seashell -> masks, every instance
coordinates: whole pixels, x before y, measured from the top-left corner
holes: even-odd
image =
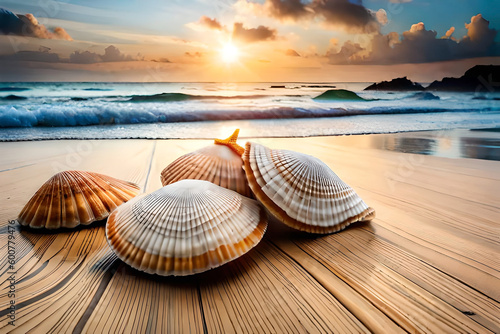
[[[223,187],[237,192],[244,196],[250,197],[251,193],[242,167],[243,163],[241,156],[245,149],[236,143],[239,131],[239,128],[230,137],[224,140],[216,139],[214,144],[182,156],[167,166],[161,173],[161,181],[163,186],[165,186],[184,179],[191,179],[206,180]]]
[[[287,225],[299,230],[312,233],[330,233],[339,231],[354,222],[374,219],[375,211],[366,205],[350,186],[345,183],[324,163],[318,159],[309,155],[287,150],[273,150],[261,145],[253,143],[247,143],[243,157],[245,169],[249,184],[256,197],[270,212]]]
[[[80,224],[85,225],[108,217],[109,213],[121,204],[136,196],[140,190],[139,186],[133,183],[96,173],[81,171],[64,171],[56,174],[45,183],[41,187],[28,202],[22,210],[17,220],[21,225],[36,228],[56,229],[61,227],[72,228]]]
[[[261,240],[267,227],[265,211],[256,201],[240,195],[233,191],[221,187],[207,181],[195,180],[183,180],[161,188],[150,194],[136,198],[121,206],[110,215],[106,225],[106,237],[111,248],[121,260],[139,270],[165,276],[172,275],[181,276],[199,273],[222,265],[246,253]]]

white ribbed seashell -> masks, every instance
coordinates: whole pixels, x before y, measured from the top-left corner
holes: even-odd
[[[242,196],[235,192],[221,187],[207,181],[195,180],[183,180],[161,188],[150,194],[139,197],[121,206],[110,215],[106,225],[106,236],[111,249],[126,263],[139,270],[166,276],[170,275],[181,276],[202,272],[222,265],[246,253],[260,241],[267,227],[265,211],[256,201]]]
[[[80,224],[87,225],[95,221],[104,219],[117,207],[137,195],[140,190],[139,186],[133,183],[96,173],[81,171],[64,171],[56,174],[45,183],[39,189],[28,202],[22,210],[17,220],[21,225],[36,228],[56,229],[61,228],[72,228]]]
[[[171,184],[184,179],[193,179],[209,181],[220,186],[237,192],[244,196],[250,197],[251,193],[242,167],[243,163],[241,156],[243,149],[236,144],[238,129],[232,136],[225,140],[216,140],[214,144],[200,149],[182,156],[177,159],[167,166],[161,173],[161,181],[163,186]]]
[[[328,233],[340,231],[353,222],[373,219],[375,214],[374,210],[366,205],[350,186],[345,183],[324,163],[318,159],[309,155],[287,150],[273,150],[261,145],[253,143],[247,143],[243,158],[249,185],[258,200],[264,204],[269,211],[284,223],[296,229],[312,233]]]

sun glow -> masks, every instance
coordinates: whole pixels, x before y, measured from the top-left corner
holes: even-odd
[[[232,44],[228,43],[221,49],[220,54],[221,58],[224,63],[229,64],[237,62],[239,58],[240,54],[240,53],[237,47]]]

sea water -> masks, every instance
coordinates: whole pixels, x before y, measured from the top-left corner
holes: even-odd
[[[410,131],[469,128],[500,128],[500,94],[487,92],[435,92],[431,94],[418,92],[382,92],[362,90],[371,83],[311,83],[288,82],[284,83],[0,83],[0,141],[53,139],[172,138],[210,138],[227,136],[236,128],[241,128],[241,137],[288,137],[399,132]],[[317,99],[322,93],[332,89],[346,89],[354,92],[361,98],[347,100],[337,97]]]

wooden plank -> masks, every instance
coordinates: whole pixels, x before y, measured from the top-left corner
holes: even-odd
[[[499,332],[499,230],[499,162],[425,157],[373,149],[370,143],[374,136],[296,139],[256,139],[267,146],[293,149],[318,156],[377,210],[378,218],[369,224],[360,224],[337,234],[318,237],[291,232],[273,220],[262,244],[239,260],[207,273],[185,278],[166,278],[144,274],[128,267],[113,255],[105,242],[103,225],[61,233],[34,232],[24,229],[15,231],[16,242],[18,309],[15,329],[8,327],[6,315],[8,278],[6,257],[1,256],[0,264],[0,332],[106,332],[111,331],[135,333],[163,331],[180,332],[399,332]],[[66,141],[19,143],[0,143],[0,154],[5,158],[0,163],[0,252],[6,254],[7,226],[38,187],[60,168],[90,170],[137,182],[149,193],[160,187],[159,172],[178,156],[210,144],[209,140],[143,141]]]
[[[189,332],[198,333],[203,332],[203,323],[195,279],[191,278],[167,278],[149,275],[135,270],[120,262],[119,266],[110,283],[95,308],[82,332],[105,333],[112,331],[127,333],[172,332],[172,333]]]
[[[200,278],[200,287],[206,323],[209,332],[236,333],[277,332],[308,333],[325,332],[360,333],[369,331],[362,323],[319,283],[285,254],[281,252],[266,240],[244,257],[219,269],[206,274]]]
[[[384,333],[396,333],[403,332],[401,328],[365,298],[354,290],[344,281],[317,261],[312,258],[295,244],[287,241],[287,239],[275,237],[272,241],[277,244],[280,249],[290,256],[305,269],[334,296],[340,300],[349,310],[373,332]]]
[[[407,261],[410,255],[406,254],[396,247],[392,247],[391,252],[379,253],[379,240],[372,240],[366,230],[353,228],[343,233],[327,237],[310,240],[300,240],[295,242],[302,250],[317,260],[341,279],[376,306],[407,331],[414,332],[485,332],[486,328],[479,326],[476,322],[425,289],[416,285],[402,275],[401,266],[406,266],[408,271],[416,271],[422,267],[419,262],[413,261],[417,266],[411,267],[412,262]],[[453,284],[469,294],[462,297],[474,299],[482,296],[463,284],[445,275],[440,276],[435,269],[427,267],[425,272],[432,274],[442,280],[432,283],[441,286],[447,286]],[[491,322],[499,312],[498,303],[490,301],[481,305],[484,309],[474,306],[479,315],[484,310],[484,317]],[[386,264],[392,261],[392,267]],[[396,260],[396,255],[401,258]]]

